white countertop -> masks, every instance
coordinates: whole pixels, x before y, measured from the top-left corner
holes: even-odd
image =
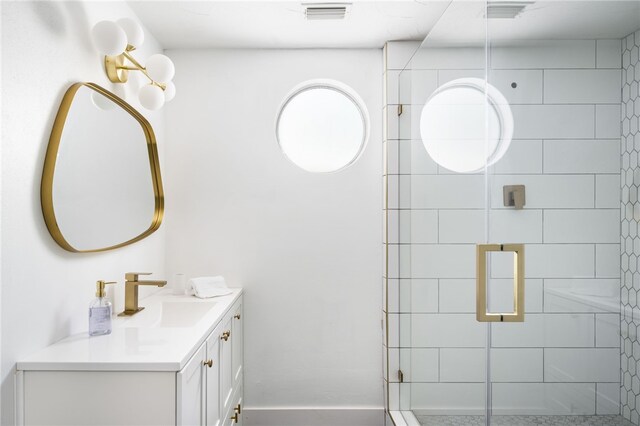
[[[233,294],[207,299],[199,299],[192,296],[174,296],[168,288],[140,301],[145,310],[131,317],[114,317],[112,334],[92,337],[86,332],[72,335],[18,362],[17,370],[136,371],[180,371],[242,293],[242,289],[231,289]]]

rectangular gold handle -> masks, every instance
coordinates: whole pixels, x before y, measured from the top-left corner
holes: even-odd
[[[476,309],[477,321],[482,322],[524,322],[524,244],[477,244],[476,249],[477,270],[476,285]],[[513,285],[514,303],[514,312],[499,313],[487,312],[487,252],[514,252],[514,281]]]

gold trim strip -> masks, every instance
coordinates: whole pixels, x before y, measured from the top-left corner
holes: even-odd
[[[476,247],[476,265],[477,269],[476,286],[476,316],[478,322],[524,322],[524,244],[478,244]],[[514,252],[514,311],[498,313],[487,312],[487,252]]]

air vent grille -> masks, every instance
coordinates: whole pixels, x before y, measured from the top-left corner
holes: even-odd
[[[344,19],[348,11],[350,4],[346,3],[315,3],[311,4],[303,4],[305,11],[306,20],[339,20]]]
[[[534,1],[495,1],[487,3],[487,18],[492,19],[513,19],[523,12],[526,7],[534,3]]]

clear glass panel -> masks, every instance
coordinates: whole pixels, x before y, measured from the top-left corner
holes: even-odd
[[[416,419],[422,424],[485,424],[487,403],[487,324],[475,321],[475,244],[485,242],[485,181],[484,172],[487,155],[485,84],[486,45],[483,19],[484,1],[454,1],[444,5],[442,15],[399,76],[399,101],[403,106],[399,121],[398,151],[399,155],[398,248],[400,271],[400,368],[404,375],[404,382],[400,384],[400,408],[411,425]],[[461,14],[481,17],[464,23],[474,37],[462,39],[457,37],[461,23],[455,18]]]
[[[620,201],[619,196],[620,150],[619,118],[615,116],[620,102],[619,39],[640,26],[638,8],[629,2],[575,1],[571,2],[538,1],[516,3],[490,2],[487,11],[488,59],[487,86],[501,92],[513,115],[513,139],[505,156],[487,169],[489,204],[487,229],[489,241],[497,243],[523,243],[525,247],[525,323],[493,323],[491,327],[490,420],[495,425],[534,424],[565,425],[621,425],[620,406],[621,353],[620,342]],[[510,299],[509,285],[499,288],[501,282],[509,282],[513,274],[513,264],[507,259],[492,259],[490,280],[499,298]],[[636,387],[631,379],[623,397],[634,405],[640,386],[636,375]],[[610,108],[613,114],[611,132],[604,133],[603,112]],[[635,339],[636,325],[630,316],[627,320]],[[628,355],[622,355],[623,364],[634,354],[632,344]],[[495,122],[488,121],[489,133],[496,133]],[[635,16],[635,25],[624,16]],[[627,31],[617,26],[631,25]]]

